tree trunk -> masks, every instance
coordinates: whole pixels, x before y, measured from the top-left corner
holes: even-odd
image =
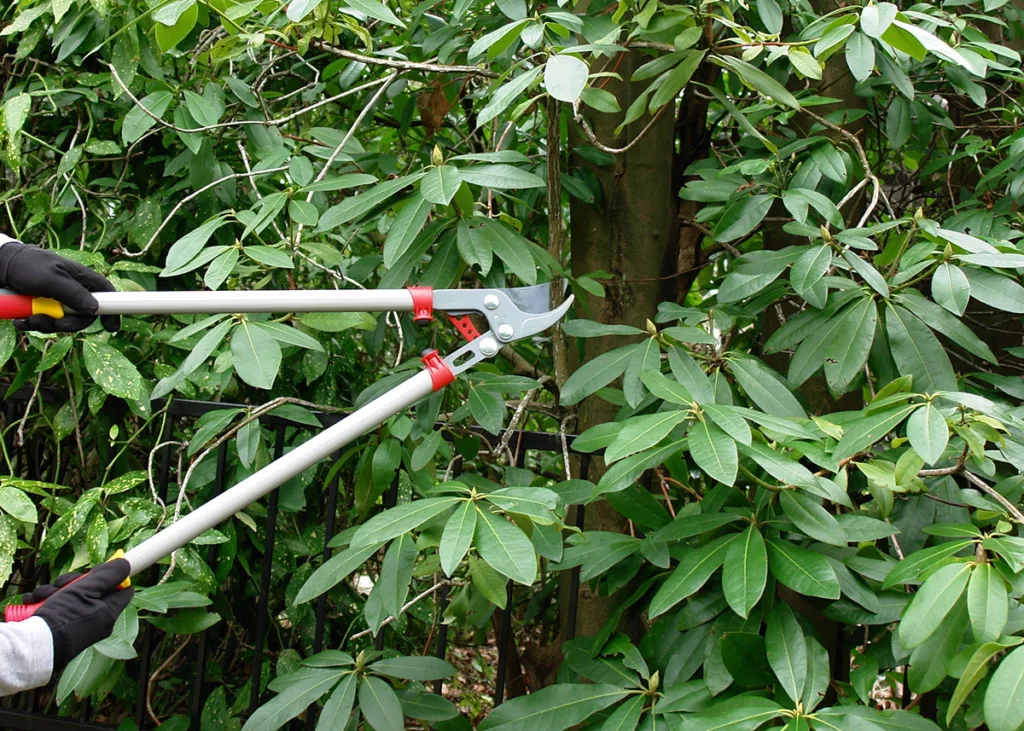
[[[590,169],[600,183],[601,199],[593,206],[573,198],[571,204],[570,244],[572,252],[572,273],[577,276],[600,270],[612,275],[605,283],[605,298],[589,296],[579,306],[580,315],[602,322],[630,324],[642,328],[656,313],[658,303],[666,299],[675,299],[680,236],[677,188],[673,181],[676,158],[675,120],[669,107],[637,144],[618,156],[611,166],[596,166],[574,155],[570,164]],[[588,586],[580,586],[575,633],[580,636],[594,635],[608,618],[613,597],[597,597]],[[623,56],[615,69],[623,81],[610,79],[605,89],[616,96],[622,109],[627,109],[647,85],[629,82],[632,72],[651,57],[639,51],[630,51]],[[646,116],[626,128],[618,140],[613,132],[623,119],[621,114],[587,114],[597,139],[607,146],[623,146],[635,139],[651,120]],[[584,530],[622,531],[626,521],[604,501],[586,507]],[[577,423],[578,431],[613,420],[618,407],[594,396],[580,404]],[[570,368],[633,340],[625,337],[606,337],[586,340],[586,352],[570,352]],[[570,148],[589,145],[575,124],[570,130]],[[604,471],[604,464],[596,458],[591,464],[589,479],[596,482]],[[563,585],[563,595],[567,595],[569,584]]]

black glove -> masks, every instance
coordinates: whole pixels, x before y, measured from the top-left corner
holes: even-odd
[[[25,295],[55,299],[77,312],[57,319],[44,315],[36,315],[13,322],[18,329],[47,333],[80,331],[93,323],[98,305],[91,292],[114,291],[114,286],[105,278],[87,267],[43,249],[15,241],[9,241],[0,246],[0,287],[6,287]],[[102,326],[109,332],[116,332],[120,326],[120,316],[109,315],[101,317]]]
[[[41,587],[25,597],[27,604],[45,599],[44,605],[33,615],[43,619],[51,630],[54,650],[53,673],[55,677],[73,659],[90,646],[110,636],[116,620],[133,599],[134,588],[118,589],[119,585],[129,576],[130,566],[125,559],[117,559],[98,566],[76,581],[77,574],[64,574],[53,585]]]

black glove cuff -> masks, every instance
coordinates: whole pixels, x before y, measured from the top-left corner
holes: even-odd
[[[17,241],[8,241],[0,246],[0,287],[8,288],[8,273],[13,262],[16,257],[29,247],[29,246]]]
[[[71,644],[66,624],[53,622],[50,618],[44,616],[43,619],[47,624],[50,629],[53,641],[53,668],[52,673],[54,678],[61,673],[67,665],[73,658]]]

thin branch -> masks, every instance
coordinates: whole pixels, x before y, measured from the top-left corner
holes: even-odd
[[[884,202],[893,220],[897,218],[888,199],[882,191],[880,180],[873,172],[862,144],[857,136],[840,126],[805,108],[802,112],[822,125],[842,136],[854,148],[866,178],[871,182],[873,189],[871,202],[860,219],[857,227],[863,227],[874,211],[880,197]]]
[[[261,120],[235,120],[194,128],[182,128],[166,121],[146,108],[141,102],[125,85],[112,65],[108,65],[113,76],[124,92],[133,102],[140,109],[149,117],[165,128],[182,133],[201,133],[217,129],[230,128],[247,125],[252,126],[280,126],[290,121],[306,114],[318,108],[355,94],[381,83],[383,81],[378,79],[347,90],[338,94],[305,107],[283,117]]]
[[[665,104],[654,116],[651,120],[644,128],[633,140],[623,147],[619,148],[613,148],[605,145],[598,140],[594,132],[584,117],[579,113],[574,120],[581,126],[587,139],[597,148],[609,154],[617,155],[626,153],[634,146],[642,140],[660,118],[663,113],[671,105]]]
[[[437,591],[442,586],[451,582],[445,581],[439,581],[430,588],[418,595],[401,607],[399,614],[401,614],[423,599]],[[373,630],[369,628],[351,636],[349,639],[354,640],[371,635],[376,634]],[[396,617],[389,615],[381,624],[377,631],[395,621]]]
[[[414,62],[395,58],[376,56],[369,56],[340,48],[321,42],[315,42],[311,45],[334,55],[371,66],[382,66],[407,71],[422,71],[434,73],[463,74],[482,76],[488,78],[496,78],[500,75],[488,69],[470,65],[445,65],[428,62]]]
[[[986,482],[968,471],[964,471],[964,476],[970,483],[978,488],[1000,503],[1008,512],[1017,523],[1024,524],[1024,514],[1017,507],[1001,494],[993,488]]]
[[[121,254],[127,257],[134,258],[144,256],[155,242],[159,235],[169,222],[185,204],[207,191],[228,180],[242,178],[251,179],[253,175],[264,175],[287,171],[290,167],[286,165],[272,169],[234,173],[222,177],[198,189],[178,202],[165,218],[144,247],[139,251],[134,253],[121,250]]]

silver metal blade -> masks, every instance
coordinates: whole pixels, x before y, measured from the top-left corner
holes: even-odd
[[[547,330],[563,318],[568,311],[574,300],[574,295],[570,295],[558,308],[530,317],[528,317],[523,320],[520,332],[520,337],[526,337],[538,334]]]

